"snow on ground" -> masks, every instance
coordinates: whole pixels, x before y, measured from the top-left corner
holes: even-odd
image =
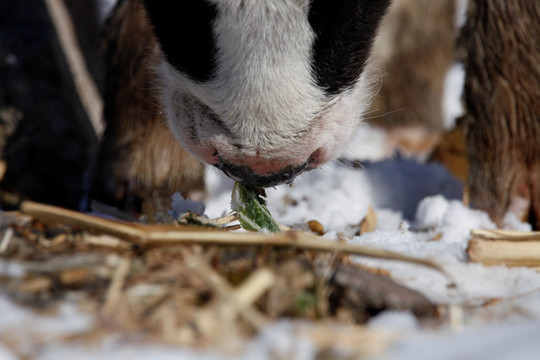
[[[438,304],[449,305],[451,322],[437,325],[420,324],[410,313],[386,312],[372,319],[368,326],[376,331],[382,329],[398,335],[400,339],[378,359],[390,360],[407,359],[538,359],[540,346],[540,272],[527,268],[487,267],[467,261],[466,250],[470,229],[495,227],[485,213],[467,208],[459,201],[460,185],[441,166],[418,164],[404,159],[367,164],[363,169],[354,169],[336,163],[303,175],[290,186],[280,186],[267,191],[270,210],[280,223],[291,225],[313,219],[320,221],[328,232],[326,237],[332,239],[342,232],[351,243],[384,248],[419,257],[429,258],[441,264],[458,286],[451,288],[449,280],[437,272],[415,265],[356,257],[355,261],[369,266],[387,269],[396,281],[420,292]],[[135,339],[114,336],[91,346],[74,342],[65,343],[49,341],[71,336],[91,327],[93,319],[69,305],[62,306],[56,315],[34,315],[0,296],[0,334],[9,333],[14,342],[29,341],[34,359],[72,358],[83,359],[242,359],[314,359],[315,346],[300,334],[302,329],[311,328],[309,323],[283,320],[271,325],[248,344],[242,354],[230,355],[215,352],[140,343]],[[205,212],[212,218],[229,211],[231,182],[214,170],[209,170],[208,180],[210,195]],[[354,236],[355,228],[365,215],[369,206],[374,206],[379,222],[375,232]],[[0,360],[18,358],[10,349],[9,344],[0,344]],[[14,264],[0,262],[0,272],[15,276],[20,272]],[[508,227],[527,230],[527,225],[509,218]]]
[[[452,288],[448,279],[436,272],[418,266],[391,261],[376,260],[357,257],[355,261],[369,266],[387,269],[395,280],[422,293],[438,304],[451,305],[453,322],[438,328],[423,329],[410,314],[383,314],[373,320],[372,326],[408,333],[406,337],[387,354],[383,359],[474,359],[479,358],[502,359],[538,359],[540,347],[540,274],[537,270],[523,267],[509,268],[502,266],[489,267],[468,262],[466,251],[471,229],[496,227],[485,212],[471,209],[461,203],[461,185],[442,166],[421,164],[408,160],[387,160],[366,165],[362,170],[334,164],[301,176],[292,186],[283,186],[267,190],[269,208],[280,223],[291,225],[315,219],[322,223],[328,232],[327,237],[335,238],[337,233],[345,234],[351,243],[388,249],[418,257],[429,258],[441,264],[458,286]],[[368,206],[375,207],[379,225],[375,232],[354,236],[355,228],[366,215]],[[226,189],[221,196],[217,195],[208,203],[207,212],[213,216],[218,216],[228,209],[229,193]],[[228,181],[217,180],[222,176],[211,172],[209,182],[222,192]],[[529,225],[510,218],[506,228],[529,231]]]

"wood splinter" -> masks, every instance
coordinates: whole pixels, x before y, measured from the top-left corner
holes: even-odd
[[[540,267],[540,232],[523,232],[493,229],[495,230],[473,230],[471,239],[467,251],[471,261],[481,263],[485,265],[527,266],[530,267]]]

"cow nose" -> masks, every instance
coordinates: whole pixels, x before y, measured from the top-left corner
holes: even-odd
[[[220,158],[218,163],[214,165],[231,178],[237,182],[254,186],[269,187],[281,184],[287,184],[292,182],[298,175],[307,170],[311,170],[313,168],[309,166],[310,162],[308,161],[300,165],[294,166],[288,166],[276,171],[270,173],[260,174],[256,173],[251,167],[245,166],[239,166]]]

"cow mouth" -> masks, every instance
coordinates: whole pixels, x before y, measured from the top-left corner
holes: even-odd
[[[259,174],[255,172],[250,168],[246,166],[241,166],[235,165],[219,157],[218,162],[214,166],[223,171],[228,176],[237,182],[248,185],[263,187],[270,187],[282,184],[290,184],[297,176],[306,171],[312,170],[314,167],[310,166],[310,162],[308,161],[300,165],[294,166],[288,166],[278,171],[267,174]]]

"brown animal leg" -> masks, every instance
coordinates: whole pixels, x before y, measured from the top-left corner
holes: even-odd
[[[540,4],[536,1],[474,0],[469,2],[468,18],[461,35],[461,42],[466,54],[465,63],[466,76],[465,85],[465,101],[467,112],[465,119],[470,169],[468,180],[472,205],[487,211],[499,225],[509,209],[522,218],[531,212],[535,218],[534,223],[539,224],[538,171],[540,160]]]
[[[201,198],[204,191],[204,167],[177,143],[169,131],[160,106],[156,97],[156,85],[151,67],[156,61],[156,44],[141,1],[130,1],[119,2],[107,26],[105,37],[105,51],[107,70],[105,94],[105,118],[108,124],[96,163],[93,182],[93,197],[102,202],[116,206],[126,211],[138,213],[144,209],[151,214],[155,208],[163,207],[168,208],[171,194],[178,191],[186,198]]]

